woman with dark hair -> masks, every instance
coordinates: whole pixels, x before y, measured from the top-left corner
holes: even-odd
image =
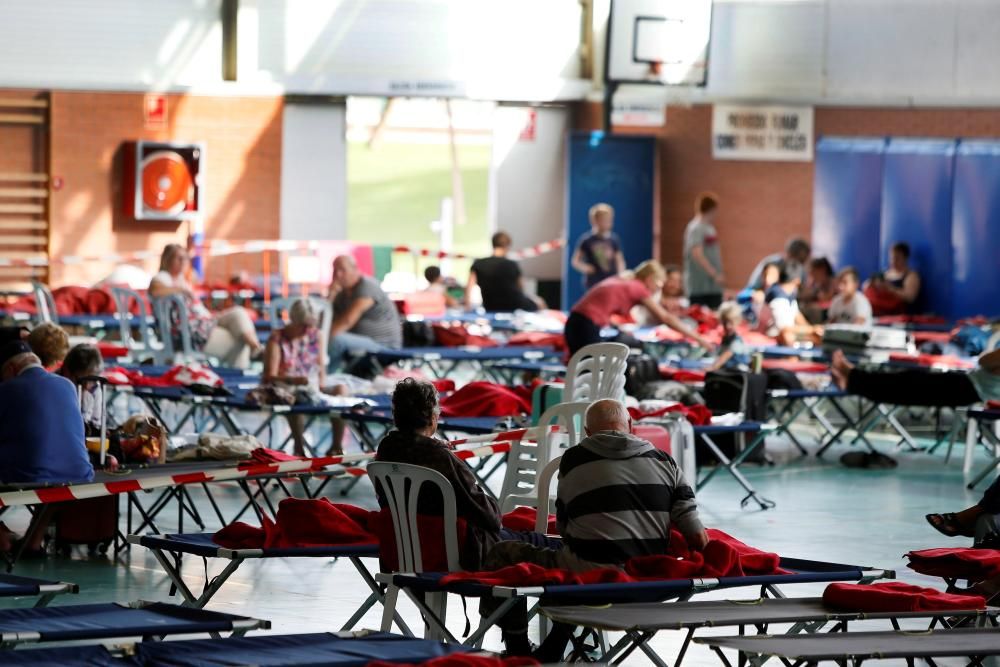
[[[190,318],[189,322],[193,345],[212,357],[218,357],[224,366],[243,368],[249,367],[250,357],[262,349],[252,319],[244,308],[237,306],[230,308],[215,316],[203,304],[194,293],[185,276],[189,260],[186,249],[178,244],[168,244],[161,255],[160,270],[151,280],[148,293],[152,300],[173,295],[181,295],[187,304]]]
[[[467,522],[466,543],[461,545],[460,560],[463,568],[470,570],[479,569],[482,559],[491,547],[501,539],[501,516],[497,502],[480,487],[468,466],[454,455],[446,442],[436,438],[439,413],[438,394],[434,385],[407,377],[397,384],[392,395],[392,412],[395,429],[389,432],[380,442],[376,454],[376,460],[417,465],[432,469],[444,475],[450,482],[455,491],[457,516]],[[443,511],[440,497],[435,494],[423,494],[420,499],[418,510],[421,515],[441,516]],[[380,506],[385,507],[385,497],[377,488]]]
[[[439,407],[437,390],[427,382],[406,378],[397,384],[392,396],[393,429],[380,442],[374,458],[379,461],[417,465],[437,471],[448,479],[455,493],[457,517],[466,523],[465,542],[459,545],[459,560],[463,569],[471,571],[481,570],[486,553],[498,542],[509,540],[525,542],[539,547],[560,548],[562,543],[539,534],[511,531],[502,527],[498,503],[480,487],[470,468],[453,453],[447,443],[434,437],[438,427]],[[529,652],[526,614],[510,614],[499,621],[507,651],[512,654],[523,655]],[[442,500],[439,493],[421,493],[418,503],[418,515],[440,517],[443,513]],[[387,507],[386,498],[377,484],[376,491],[380,507]]]
[[[919,297],[921,288],[921,278],[918,272],[910,266],[911,248],[906,242],[896,242],[890,248],[889,267],[884,273],[873,275],[865,286],[865,295],[871,303],[876,316],[901,314],[913,312]]]
[[[97,347],[89,344],[79,344],[69,350],[58,373],[81,388],[81,395],[80,408],[88,434],[95,434],[99,432],[102,416],[105,412],[103,401],[98,399],[94,391],[96,384],[92,382],[80,383],[84,378],[100,376],[104,368],[103,359]],[[108,429],[114,426],[108,423]]]

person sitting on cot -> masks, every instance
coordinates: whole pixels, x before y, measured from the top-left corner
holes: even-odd
[[[467,571],[481,571],[485,556],[493,546],[506,540],[556,548],[561,543],[537,533],[512,531],[502,526],[498,502],[482,488],[468,465],[457,457],[446,442],[436,438],[440,409],[437,390],[429,383],[407,377],[398,383],[392,395],[392,412],[394,427],[379,443],[375,457],[376,461],[411,464],[435,470],[447,478],[455,493],[457,517],[466,522],[466,540],[459,547],[460,566]],[[527,618],[515,628],[504,628],[503,639],[509,653],[523,655],[530,651],[527,635]],[[418,500],[418,515],[442,517],[443,509],[440,493],[426,494],[422,492]],[[384,491],[376,484],[376,493],[380,507],[388,507]]]
[[[564,546],[560,550],[523,543],[501,542],[491,549],[484,562],[486,570],[494,570],[520,563],[533,563],[549,569],[555,568],[581,572],[604,567],[622,567],[629,558],[667,553],[672,525],[677,528],[692,549],[702,551],[710,540],[699,518],[694,491],[671,456],[632,433],[632,420],[623,403],[612,399],[603,399],[590,404],[584,419],[586,438],[563,453],[560,463],[556,503],[556,521]],[[544,662],[560,663],[572,631],[570,626],[557,623],[534,656]],[[526,603],[516,613],[527,614]]]
[[[910,266],[911,248],[906,242],[897,242],[890,247],[890,267],[883,273],[873,275],[866,284],[864,288],[865,295],[870,301],[876,316],[905,314],[913,311],[920,295],[921,285],[921,275]]]
[[[31,349],[37,356],[46,370],[55,370],[62,363],[70,349],[69,337],[65,330],[55,323],[49,322],[43,322],[33,328],[27,338],[27,342]]]
[[[742,309],[735,301],[726,301],[720,307],[717,315],[723,330],[723,337],[718,350],[718,355],[714,363],[708,369],[712,371],[724,368],[736,368],[750,366],[750,355],[748,347],[738,332],[738,327],[743,322]]]
[[[799,309],[797,294],[800,283],[798,278],[788,273],[784,266],[780,266],[778,282],[768,289],[758,317],[759,330],[777,339],[778,345],[791,346],[799,340],[808,340],[818,344],[822,338],[822,329],[809,323]]]

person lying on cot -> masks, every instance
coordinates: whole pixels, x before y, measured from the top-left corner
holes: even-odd
[[[799,340],[807,340],[818,344],[822,339],[822,328],[811,325],[801,312],[798,305],[797,297],[800,281],[797,277],[789,273],[784,266],[780,266],[778,282],[767,290],[759,316],[758,326],[761,332],[777,339],[778,345],[791,346]]]
[[[699,518],[694,491],[671,456],[632,434],[632,420],[623,404],[613,398],[593,402],[585,414],[585,438],[577,445],[566,450],[560,462],[556,506],[557,525],[565,546],[558,550],[524,543],[502,542],[491,548],[484,562],[485,569],[494,570],[520,563],[533,563],[541,566],[581,572],[604,567],[621,567],[629,558],[667,553],[671,527],[677,528],[693,549],[701,551],[708,544],[709,538]],[[572,629],[568,626],[556,625],[534,656],[544,662],[560,662]],[[525,603],[516,613],[527,614]]]
[[[872,306],[865,295],[859,289],[860,278],[857,270],[852,267],[846,267],[837,274],[837,293],[830,305],[827,316],[828,322],[832,324],[851,324],[871,326],[873,322]]]
[[[685,324],[677,317],[665,311],[655,296],[662,289],[666,277],[663,267],[656,260],[647,260],[639,265],[634,272],[628,272],[604,280],[589,290],[573,307],[567,320],[564,332],[568,349],[570,355],[586,345],[602,342],[601,329],[610,325],[613,316],[628,316],[633,307],[642,305],[654,316],[655,320],[677,331],[706,349],[712,350],[714,346],[695,330]]]
[[[717,316],[723,329],[723,335],[716,360],[708,369],[712,371],[730,367],[749,366],[750,362],[749,348],[739,334],[738,327],[743,322],[742,309],[735,301],[727,301],[720,306]]]
[[[925,518],[935,530],[948,537],[974,537],[973,548],[1000,549],[1000,478],[997,478],[986,490],[980,500],[975,504],[958,512],[927,514]]]
[[[326,386],[326,351],[318,325],[319,319],[312,302],[307,299],[296,299],[289,308],[289,323],[273,332],[266,344],[262,382],[301,386],[333,395],[347,395],[347,385]],[[287,419],[292,433],[295,455],[302,456],[306,455],[305,420],[302,414],[288,414]],[[345,422],[338,418],[330,418],[333,435],[333,443],[327,455],[338,455],[343,453],[342,444],[345,431]]]
[[[977,369],[970,371],[934,372],[922,369],[867,369],[858,367],[848,361],[841,349],[832,354],[831,372],[835,382],[840,388],[878,403],[893,405],[928,407],[956,407],[973,405],[985,401],[1000,401],[1000,349],[980,355]]]

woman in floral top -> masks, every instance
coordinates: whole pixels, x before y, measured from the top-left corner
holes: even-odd
[[[338,385],[324,389],[326,374],[326,351],[321,342],[321,333],[318,327],[318,317],[312,304],[306,298],[294,301],[289,310],[289,324],[273,332],[268,341],[265,352],[263,382],[306,387],[334,395],[346,395],[346,385]],[[294,454],[303,456],[306,452],[305,421],[302,415],[287,415],[294,442]],[[329,455],[342,454],[342,444],[345,426],[341,419],[331,419],[334,439]]]

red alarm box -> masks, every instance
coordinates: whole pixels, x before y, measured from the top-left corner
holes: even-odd
[[[136,220],[181,221],[199,217],[202,213],[202,175],[205,151],[204,145],[199,143],[173,143],[142,141],[125,143],[123,165],[123,209],[126,216]]]

